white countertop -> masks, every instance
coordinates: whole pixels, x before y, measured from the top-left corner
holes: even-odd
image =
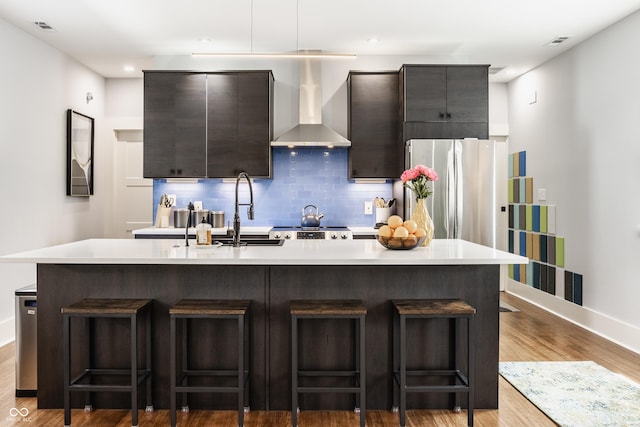
[[[282,246],[252,246],[236,248],[230,246],[198,248],[193,241],[189,247],[184,247],[184,242],[166,239],[89,239],[0,257],[1,263],[85,264],[171,264],[252,265],[425,265],[528,264],[527,258],[461,240],[433,240],[429,247],[409,250],[387,250],[374,239],[341,241],[319,240],[303,240],[285,241]]]

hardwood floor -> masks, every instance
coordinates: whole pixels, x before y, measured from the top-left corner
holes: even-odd
[[[640,382],[640,355],[629,351],[511,295],[503,294],[502,300],[521,311],[500,313],[500,361],[535,360],[592,360],[612,371],[624,374],[635,382]],[[63,426],[63,410],[38,410],[35,398],[14,398],[15,346],[11,343],[0,348],[0,426]],[[499,410],[476,410],[475,415],[475,425],[479,427],[500,426],[516,427],[525,426],[551,427],[556,425],[500,377],[499,382]],[[130,412],[126,410],[97,410],[91,413],[85,413],[81,410],[73,410],[72,415],[73,426],[109,427],[114,426],[130,426]],[[439,410],[415,410],[407,412],[407,427],[438,426],[466,426],[466,411],[460,414]],[[334,411],[301,411],[300,420],[301,427],[341,427],[358,425],[358,415],[350,412]],[[236,415],[234,411],[193,411],[187,414],[178,414],[178,425],[183,426],[236,426]],[[290,414],[283,411],[276,412],[254,411],[246,415],[245,423],[246,427],[284,427],[290,425]],[[367,411],[367,426],[398,426],[398,416],[388,411]],[[140,426],[165,426],[169,424],[169,414],[167,410],[158,410],[152,413],[139,412]],[[28,408],[27,417],[13,416],[12,408]]]

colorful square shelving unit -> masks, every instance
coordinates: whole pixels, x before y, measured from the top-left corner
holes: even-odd
[[[509,216],[508,244],[509,252],[528,257],[531,263],[525,265],[509,265],[509,277],[514,280],[559,297],[582,306],[583,286],[583,275],[565,269],[565,238],[556,234],[556,205],[533,204],[533,177],[527,176],[526,159],[526,150],[509,154],[509,180],[508,184]]]

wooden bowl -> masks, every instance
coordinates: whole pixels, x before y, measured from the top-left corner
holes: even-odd
[[[418,238],[419,237],[411,236],[406,238],[394,237],[383,237],[378,235],[376,237],[378,242],[383,246],[388,249],[395,250],[407,250],[412,249],[424,242],[427,236]]]

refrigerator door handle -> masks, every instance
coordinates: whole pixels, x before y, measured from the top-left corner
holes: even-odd
[[[464,190],[463,186],[464,178],[463,174],[465,169],[462,166],[462,143],[459,139],[454,142],[455,148],[455,158],[454,162],[455,178],[455,188],[454,192],[456,201],[455,204],[455,210],[454,233],[452,237],[453,238],[457,239],[461,237],[462,229],[464,202]]]
[[[455,190],[455,171],[454,167],[455,159],[455,146],[452,146],[447,154],[446,177],[446,190],[444,196],[444,202],[446,214],[446,219],[444,222],[444,226],[446,233],[446,238],[453,238],[455,231],[455,205],[456,201]]]

